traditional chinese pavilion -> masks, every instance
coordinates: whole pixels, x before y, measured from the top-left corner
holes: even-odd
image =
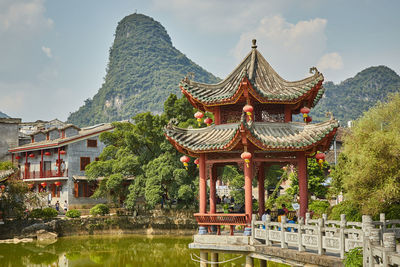
[[[303,122],[292,122],[292,116],[301,112],[307,114],[318,102],[324,92],[322,85],[324,77],[315,67],[310,69],[311,76],[299,81],[290,82],[285,80],[277,74],[257,49],[256,40],[253,40],[252,50],[227,78],[217,84],[203,84],[184,78],[180,83],[181,90],[193,106],[202,112],[212,112],[214,116],[214,124],[200,129],[182,129],[170,124],[165,128],[165,134],[168,139],[181,153],[198,158],[200,183],[199,198],[200,204],[199,212],[195,216],[200,225],[245,224],[249,223],[253,214],[252,201],[252,179],[257,177],[258,183],[259,215],[265,210],[264,198],[264,178],[269,166],[276,164],[295,164],[298,169],[300,204],[300,214],[303,218],[307,210],[308,201],[307,182],[307,157],[315,157],[316,151],[327,151],[338,127],[338,122],[332,118],[326,122],[311,124],[306,114]],[[245,214],[216,214],[216,181],[217,167],[236,164],[244,171],[245,181]],[[210,206],[207,212],[207,179],[210,180]]]

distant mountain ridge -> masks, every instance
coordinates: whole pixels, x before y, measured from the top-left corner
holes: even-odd
[[[315,108],[311,110],[311,115],[316,122],[326,120],[325,115],[328,111],[332,112],[335,118],[339,120],[342,126],[346,125],[347,121],[351,120],[355,120],[360,117],[363,113],[373,106],[379,101],[385,101],[388,95],[395,92],[400,92],[400,76],[391,69],[385,66],[374,66],[363,70],[357,74],[352,78],[347,79],[339,84],[335,84],[332,82],[325,82],[324,86],[326,90],[324,95]]]
[[[193,62],[173,46],[170,37],[164,27],[158,22],[147,16],[140,14],[132,14],[122,19],[117,26],[114,42],[110,49],[109,60],[106,73],[105,81],[95,96],[91,99],[85,100],[85,104],[68,116],[68,122],[81,126],[85,126],[105,122],[127,119],[138,113],[148,111],[160,114],[163,110],[163,104],[170,93],[178,94],[180,91],[178,85],[180,80],[190,72],[194,73],[196,81],[211,83],[218,82],[217,78]]]
[[[6,114],[0,111],[0,118],[9,118],[11,117]]]

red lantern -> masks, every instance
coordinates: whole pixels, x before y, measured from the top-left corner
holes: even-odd
[[[60,152],[58,152],[62,155],[65,155],[66,153],[66,151],[64,150],[60,150]]]
[[[32,153],[30,154],[29,155],[30,158],[34,158],[36,156]]]
[[[20,156],[16,156],[15,159],[18,160],[22,158]]]
[[[308,123],[312,122],[312,117],[311,116],[307,116],[305,119],[305,122]]]
[[[204,121],[205,124],[206,122],[207,126],[210,126],[213,122],[214,121],[210,118],[206,118]]]
[[[34,186],[35,185],[31,183],[29,184],[28,185],[29,189],[32,189]]]
[[[204,116],[205,115],[201,112],[199,111],[195,113],[194,116],[197,120],[198,122],[198,126],[200,126],[201,120]]]
[[[243,111],[246,112],[246,113],[248,116],[250,122],[252,120],[251,115],[252,117],[252,113],[254,109],[253,110],[253,106],[250,105],[246,105],[243,107]]]
[[[188,170],[188,162],[190,162],[190,158],[187,156],[182,156],[180,159],[180,160],[183,164],[184,165],[186,170]]]
[[[41,183],[42,187],[46,187],[47,185],[47,183],[45,182],[43,182]]]
[[[197,157],[194,161],[195,165],[196,163],[197,168],[199,168],[199,160]]]
[[[322,167],[322,165],[325,160],[325,154],[323,153],[317,153],[315,157],[317,160],[319,165]]]
[[[4,186],[6,185],[1,185],[0,187],[2,191],[4,191],[6,187]]]
[[[304,107],[300,109],[300,111],[303,115],[304,122],[307,122],[306,119],[308,116],[309,111],[310,113],[310,109],[306,107]]]
[[[61,182],[58,181],[54,183],[57,187],[61,185]]]
[[[51,156],[51,152],[45,152],[44,155],[47,156]]]
[[[251,158],[252,158],[252,154],[248,152],[244,152],[241,154],[241,158],[244,159],[245,162],[247,167],[249,167],[249,163]]]

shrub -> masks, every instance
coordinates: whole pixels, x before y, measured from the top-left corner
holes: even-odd
[[[57,212],[55,209],[48,207],[47,208],[41,209],[35,209],[30,212],[29,217],[32,218],[37,218],[48,219],[56,217],[58,213]]]
[[[330,202],[318,200],[315,200],[311,202],[308,208],[314,212],[314,218],[321,218],[322,216],[322,214],[327,213],[329,206],[330,206],[329,203]]]
[[[43,219],[47,219],[56,217],[58,213],[57,210],[56,210],[52,208],[49,207],[45,208],[41,211],[43,212],[42,217]]]
[[[43,213],[42,209],[34,209],[30,212],[29,217],[32,218],[42,218],[43,214]]]
[[[349,201],[346,200],[333,207],[329,215],[329,218],[335,220],[340,220],[340,216],[341,214],[345,214],[346,216],[346,220],[349,221],[359,221],[359,223],[362,219],[362,214],[360,213],[360,209],[353,203]]]
[[[346,267],[362,267],[363,265],[363,251],[361,247],[357,247],[353,249],[352,249],[348,252],[346,252],[345,257],[344,263]]]
[[[394,204],[384,210],[385,216],[386,219],[391,220],[400,219],[400,204]]]
[[[109,214],[109,207],[107,205],[103,204],[97,204],[97,205],[90,209],[90,214],[95,216],[96,215],[104,215]]]
[[[79,218],[81,216],[81,212],[78,210],[77,210],[71,209],[73,210],[68,210],[66,213],[66,217],[73,218]]]

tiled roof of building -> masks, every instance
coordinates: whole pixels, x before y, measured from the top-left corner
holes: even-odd
[[[11,170],[0,170],[0,182],[2,182],[6,180],[7,180],[10,175],[14,174],[15,170],[14,172],[14,169],[9,169]]]
[[[310,104],[315,106],[324,93],[321,85],[324,79],[323,75],[313,68],[309,71],[315,73],[311,76],[299,81],[291,82],[286,80],[279,76],[257,49],[254,44],[252,50],[232,73],[225,79],[217,84],[205,84],[192,81],[187,78],[183,79],[180,83],[181,90],[190,95],[196,100],[205,105],[211,105],[221,103],[234,103],[240,95],[239,91],[240,85],[244,77],[247,77],[257,95],[260,102],[267,103],[275,102],[286,103],[295,103],[313,90],[319,85],[318,90],[314,96],[314,100]]]
[[[106,123],[98,126],[99,127],[84,129],[80,129],[79,133],[75,135],[69,137],[53,139],[54,140],[46,140],[38,142],[31,143],[21,146],[9,149],[10,152],[16,152],[34,150],[40,149],[48,147],[56,147],[63,146],[69,143],[75,142],[103,132],[112,130],[113,128],[112,123]],[[70,124],[67,128],[72,127]],[[73,127],[79,129],[75,126]]]
[[[312,124],[298,123],[294,122],[284,123],[256,122],[244,124],[251,134],[247,138],[257,145],[261,145],[263,150],[303,150],[317,143],[336,130],[339,123],[335,120],[331,120],[322,123]],[[180,128],[170,125],[164,130],[167,137],[186,149],[193,152],[222,151],[230,150],[239,142],[240,138],[235,137],[239,135],[241,123],[230,123],[232,124],[214,125],[199,129],[186,129]]]

